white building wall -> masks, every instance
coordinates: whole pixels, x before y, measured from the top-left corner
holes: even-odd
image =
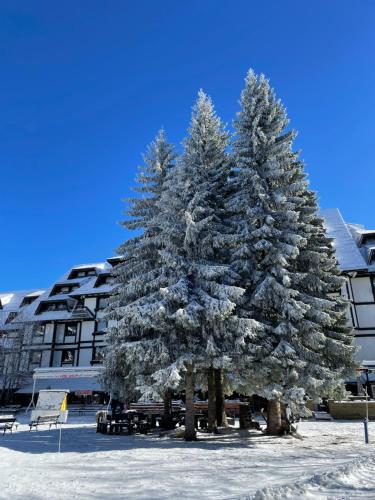
[[[62,351],[56,351],[54,352],[53,365],[55,367],[60,367],[61,365]]]
[[[51,350],[45,350],[42,352],[42,356],[41,363],[40,367],[45,368],[49,367],[50,357]]]
[[[92,359],[92,349],[91,347],[87,348],[86,347],[80,349],[79,362],[79,366],[90,366],[90,363]]]
[[[374,337],[360,337],[356,339],[356,342],[359,347],[359,350],[356,355],[356,358],[361,362],[364,360],[375,360],[375,332],[372,333],[374,333]]]
[[[353,298],[354,302],[374,302],[374,297],[371,284],[371,277],[357,277],[351,279],[351,283],[353,294]]]
[[[368,305],[356,305],[355,307],[357,315],[358,323],[358,328],[374,328],[375,331],[375,304],[370,304]]]
[[[58,343],[62,343],[64,342],[64,338],[65,324],[61,323],[58,323],[56,326],[56,337],[55,342]]]
[[[53,339],[54,326],[53,323],[47,323],[45,329],[44,342],[47,343],[52,343]]]
[[[81,341],[91,341],[93,337],[92,335],[94,331],[95,327],[95,321],[84,321],[82,322],[81,331]]]
[[[95,312],[96,306],[96,298],[94,297],[86,297],[84,301],[84,305],[88,308],[93,312]]]

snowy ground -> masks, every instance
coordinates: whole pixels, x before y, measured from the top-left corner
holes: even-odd
[[[298,429],[304,439],[286,438],[271,438],[255,432],[233,430],[224,435],[212,437],[201,435],[198,442],[187,443],[175,438],[148,436],[108,436],[95,433],[95,425],[88,422],[89,418],[75,417],[64,427],[61,454],[57,453],[58,430],[43,430],[28,432],[26,425],[21,425],[13,435],[0,436],[0,499],[67,499],[76,498],[117,499],[277,499],[281,498],[356,499],[375,499],[375,446],[363,444],[363,422],[301,422]],[[370,436],[375,443],[375,423],[370,423]]]

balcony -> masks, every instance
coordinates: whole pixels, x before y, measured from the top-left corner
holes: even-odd
[[[76,304],[71,311],[71,318],[74,319],[91,319],[95,318],[95,316],[93,312],[87,307],[83,305],[79,304]]]

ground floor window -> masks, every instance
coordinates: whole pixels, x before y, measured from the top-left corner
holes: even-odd
[[[100,364],[103,363],[104,359],[104,347],[94,347],[93,352],[93,358],[91,362],[92,365],[96,364]]]
[[[62,350],[61,365],[68,365],[73,366],[74,364],[74,350],[70,349]]]
[[[40,367],[42,355],[42,351],[31,351],[30,354],[29,368],[32,369]]]

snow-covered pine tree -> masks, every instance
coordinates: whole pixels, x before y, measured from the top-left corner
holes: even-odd
[[[234,184],[235,188],[228,205],[232,213],[235,236],[235,247],[232,253],[232,265],[235,271],[241,275],[240,285],[247,289],[242,306],[238,313],[245,318],[252,318],[259,323],[257,347],[252,358],[244,357],[241,365],[243,389],[277,401],[282,395],[280,383],[284,374],[273,351],[288,346],[288,340],[294,330],[293,323],[296,319],[302,318],[306,310],[297,300],[298,293],[289,287],[291,280],[289,271],[290,261],[297,257],[302,238],[299,234],[298,215],[290,198],[294,194],[293,175],[290,169],[293,132],[284,132],[287,122],[284,109],[274,96],[266,79],[262,76],[258,78],[253,71],[249,71],[241,98],[241,109],[234,123],[237,134],[233,144]]]
[[[128,399],[139,393],[137,387],[148,381],[151,374],[165,364],[169,364],[168,353],[152,323],[145,321],[139,312],[146,303],[150,303],[159,292],[159,288],[166,283],[160,270],[160,257],[158,252],[163,247],[159,229],[153,222],[159,211],[158,205],[167,173],[173,168],[176,156],[172,145],[167,142],[165,133],[162,129],[144,156],[144,165],[141,169],[137,179],[138,185],[135,189],[141,196],[128,199],[129,208],[125,214],[129,217],[121,224],[129,229],[141,231],[138,235],[126,241],[116,251],[124,258],[114,271],[116,288],[110,302],[108,317],[113,325],[109,330],[107,351],[105,359],[105,368],[104,379],[108,388]]]
[[[193,401],[194,379],[211,367],[225,367],[229,365],[232,356],[238,353],[245,337],[253,335],[254,323],[251,319],[240,319],[234,313],[245,290],[232,284],[240,278],[229,268],[227,251],[222,246],[223,235],[227,232],[225,201],[227,190],[232,188],[228,183],[229,164],[226,152],[228,137],[219,118],[215,114],[211,100],[201,91],[193,111],[189,134],[184,144],[184,151],[177,168],[172,171],[159,203],[161,210],[155,222],[162,232],[165,249],[161,252],[164,274],[171,282],[161,290],[162,300],[149,311],[150,316],[156,317],[168,348],[169,356],[175,361],[170,367],[160,370],[154,377],[166,381],[171,374],[175,380],[177,374],[185,379],[187,416],[185,438],[190,440],[195,438]]]
[[[292,276],[293,287],[299,291],[300,299],[310,307],[298,328],[303,334],[300,339],[299,349],[304,353],[301,357],[309,356],[309,362],[306,366],[306,371],[299,374],[307,395],[314,399],[324,396],[328,397],[337,396],[342,392],[345,379],[352,376],[355,366],[354,356],[355,348],[353,341],[353,333],[347,322],[348,302],[341,293],[346,278],[341,277],[332,241],[327,237],[322,219],[318,216],[318,206],[315,193],[306,188],[301,197],[301,205],[299,210],[301,232],[304,236],[306,243],[301,249],[295,263],[295,270]],[[294,166],[297,175],[303,176],[303,165],[298,161]]]
[[[312,257],[308,250],[302,257],[300,250],[313,244],[309,236],[309,220],[301,218],[301,213],[304,202],[309,196],[303,171],[292,148],[295,132],[286,130],[288,122],[285,110],[263,75],[258,77],[250,70],[241,97],[241,109],[235,122],[237,136],[233,146],[235,191],[228,204],[234,215],[233,219],[237,228],[237,246],[232,255],[232,266],[242,277],[241,286],[247,289],[243,306],[239,314],[252,318],[259,323],[258,332],[258,348],[255,354],[256,360],[244,358],[243,367],[247,365],[248,373],[248,390],[269,399],[269,433],[279,433],[281,424],[280,402],[295,404],[301,401],[305,393],[321,386],[314,377],[324,380],[335,379],[331,368],[327,364],[328,355],[323,353],[322,345],[334,347],[332,341],[328,341],[328,326],[333,337],[339,341],[332,322],[328,324],[327,312],[319,310],[324,305],[331,309],[336,304],[337,329],[342,333],[342,347],[347,355],[347,364],[350,357],[350,339],[342,323],[344,305],[339,300],[335,302],[328,297],[337,282],[337,268],[327,266],[327,278],[332,287],[320,288],[320,297],[308,296],[306,288],[311,281],[305,275],[303,280],[303,259]],[[317,332],[312,318],[325,322],[326,330]]]

